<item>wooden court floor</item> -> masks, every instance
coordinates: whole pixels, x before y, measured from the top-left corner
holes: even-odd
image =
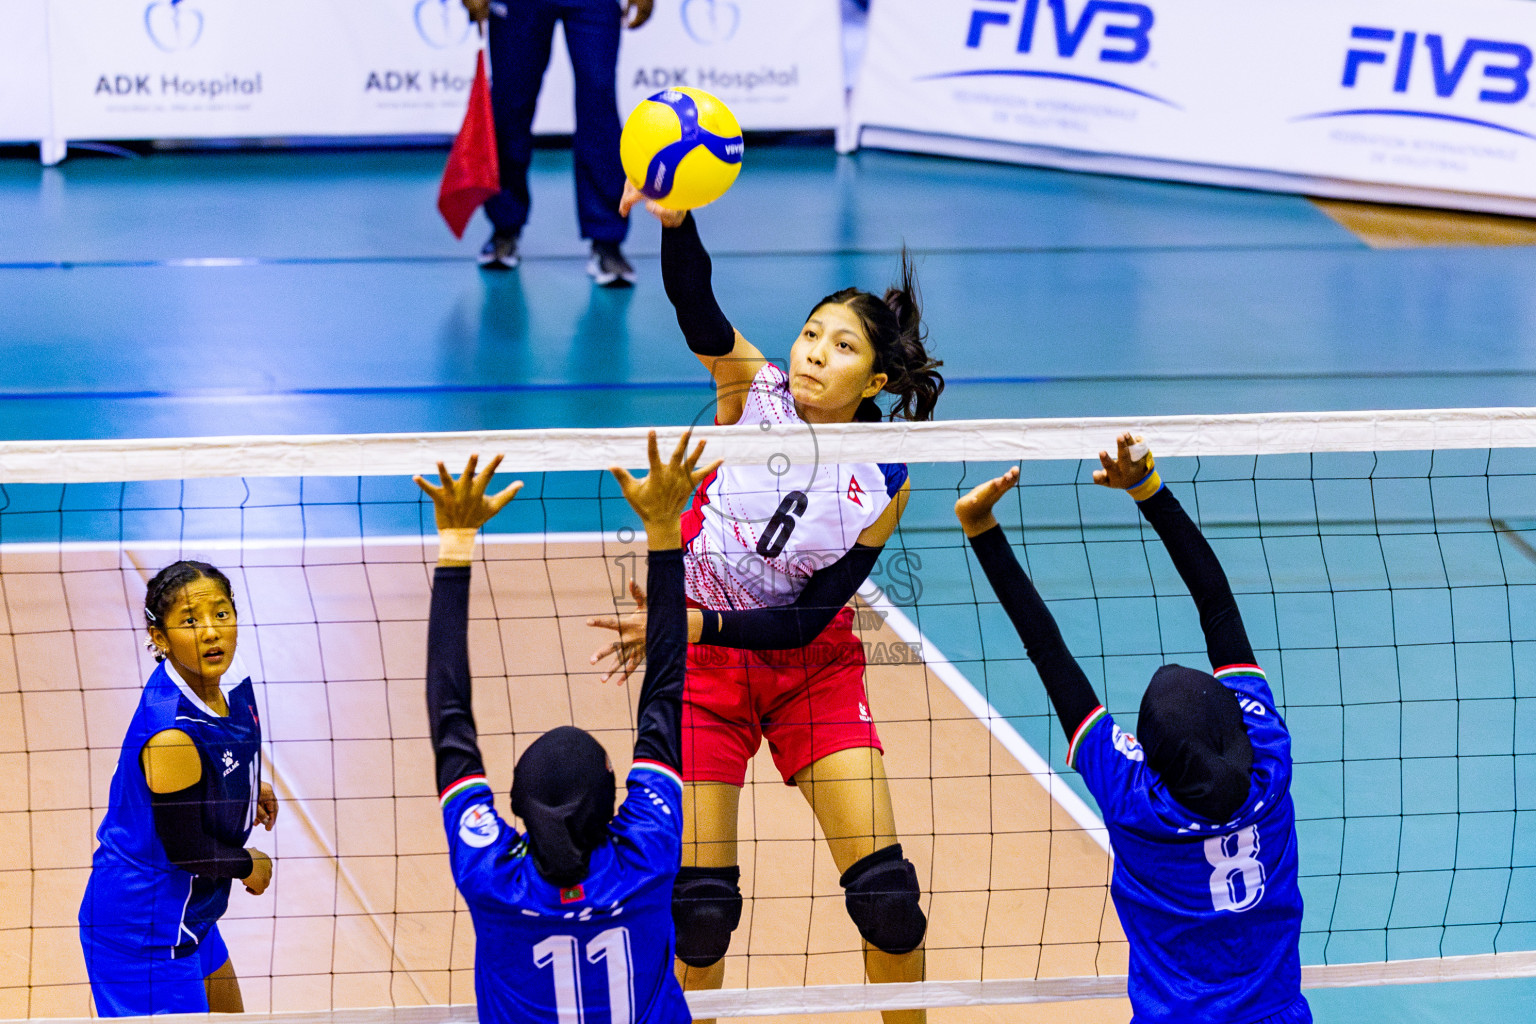
[[[231,572],[241,619],[239,652],[259,683],[268,772],[282,803],[277,829],[251,840],[276,860],[275,882],[262,898],[236,890],[222,925],[249,1011],[471,1003],[474,934],[450,878],[436,800],[423,694],[430,556],[414,541],[190,550]],[[75,920],[122,735],[151,663],[141,644],[143,582],[175,551],[101,546],[55,550],[0,548],[0,826],[9,841],[0,844],[0,1018],[84,1016],[92,1012]],[[907,663],[871,665],[867,686],[883,740],[903,844],[924,882],[931,923],[927,943],[930,979],[1025,978],[1124,973],[1127,948],[1107,893],[1108,856],[931,673],[909,657]],[[475,575],[471,630],[476,715],[488,772],[504,815],[515,757],[538,734],[558,724],[578,723],[602,739],[621,773],[628,763],[636,686],[601,685],[586,658],[604,639],[584,621],[614,609],[628,573],[644,568],[643,550],[607,542],[510,542],[490,542]],[[764,751],[753,765],[741,811],[744,917],[728,955],[727,987],[856,983],[862,979],[857,934],[845,914],[837,873],[798,790],[782,785]],[[934,1011],[935,1021],[1124,1021],[1130,1010],[1124,999],[1050,1006]],[[875,662],[907,650],[876,610],[861,607],[858,624]]]

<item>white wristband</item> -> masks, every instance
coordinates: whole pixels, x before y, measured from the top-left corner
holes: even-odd
[[[451,528],[439,530],[439,561],[446,562],[468,563],[473,561],[475,546],[475,539],[478,532],[477,528]]]

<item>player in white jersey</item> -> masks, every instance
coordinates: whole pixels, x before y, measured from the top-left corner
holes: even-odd
[[[871,981],[920,981],[926,923],[916,871],[900,850],[880,744],[864,691],[864,649],[854,633],[849,602],[868,576],[900,519],[908,491],[904,464],[796,465],[776,459],[765,467],[724,467],[702,485],[683,521],[690,641],[684,712],[685,825],[682,867],[674,893],[674,913],[685,988],[718,987],[742,905],[737,864],[737,815],[746,766],[765,738],[785,783],[799,787],[817,816],[839,870],[850,916],[864,939],[866,970]],[[926,350],[912,269],[904,257],[902,284],[880,296],[849,287],[815,303],[789,353],[787,371],[771,363],[726,320],[711,290],[711,265],[692,216],[647,206],[663,222],[662,276],[687,344],[713,376],[717,424],[812,424],[930,418],[944,381]],[[620,639],[594,657],[612,656],[625,675],[643,652],[642,615],[593,621],[620,631]],[[922,1022],[922,1011],[889,1011],[887,1024]],[[620,207],[626,213],[643,197],[630,189]],[[888,413],[875,400],[882,392],[895,396]]]
[[[683,534],[688,556],[686,578],[689,599],[703,609],[776,608],[793,604],[812,576],[852,550],[866,530],[877,525],[899,495],[905,498],[906,466],[899,464],[792,465],[786,460],[771,465],[723,466],[697,491],[692,508],[683,516]],[[802,423],[783,369],[764,360],[748,387],[737,425]]]

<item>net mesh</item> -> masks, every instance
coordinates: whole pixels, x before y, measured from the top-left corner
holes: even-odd
[[[90,1001],[75,919],[126,723],[153,663],[141,645],[144,581],[175,557],[204,557],[231,574],[240,611],[240,651],[258,684],[267,765],[283,807],[276,831],[251,839],[277,862],[276,882],[263,898],[237,893],[221,926],[253,1012],[471,1003],[474,932],[448,874],[422,693],[433,536],[431,510],[405,475],[474,450],[510,452],[506,468],[529,485],[487,535],[474,578],[470,634],[477,720],[492,787],[505,795],[516,754],[547,728],[573,722],[597,734],[622,770],[629,758],[636,687],[600,686],[588,655],[607,639],[585,621],[628,608],[627,581],[644,571],[643,539],[603,465],[635,461],[643,445],[632,430],[494,435],[0,446],[0,825],[14,841],[0,845],[0,1018],[89,1016]],[[1217,548],[1292,733],[1305,917],[1301,957],[1316,985],[1536,971],[1536,593],[1536,412],[1494,411],[1177,419],[1141,423],[1165,477]],[[1066,745],[1033,669],[969,555],[949,509],[958,494],[1021,458],[1024,482],[999,515],[1098,692],[1132,730],[1144,682],[1162,662],[1205,663],[1196,613],[1160,544],[1124,497],[1091,486],[1083,461],[1127,424],[992,422],[831,430],[766,438],[716,430],[715,453],[739,459],[908,460],[913,501],[856,607],[872,713],[882,734],[899,835],[921,878],[930,919],[927,983],[863,987],[859,939],[844,910],[837,872],[806,803],[760,751],[742,796],[739,829],[746,910],[726,961],[726,991],[695,1001],[697,1011],[740,1014],[1113,996],[1122,992],[1127,950],[1107,889],[1111,860],[1090,797],[1062,763]],[[1125,1019],[1123,1001],[1078,1005],[1074,1018]]]

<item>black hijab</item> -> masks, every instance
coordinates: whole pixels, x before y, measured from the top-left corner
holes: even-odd
[[[1230,821],[1248,797],[1253,753],[1236,696],[1209,673],[1174,664],[1163,666],[1155,672],[1141,702],[1137,738],[1144,749],[1148,765],[1162,778],[1170,793],[1181,805],[1216,823]]]
[[[516,764],[511,797],[513,812],[524,821],[536,867],[547,880],[560,887],[574,885],[587,876],[591,852],[608,839],[608,827],[615,810],[615,777],[603,746],[587,732],[576,727],[560,726],[542,735],[525,751]]]

